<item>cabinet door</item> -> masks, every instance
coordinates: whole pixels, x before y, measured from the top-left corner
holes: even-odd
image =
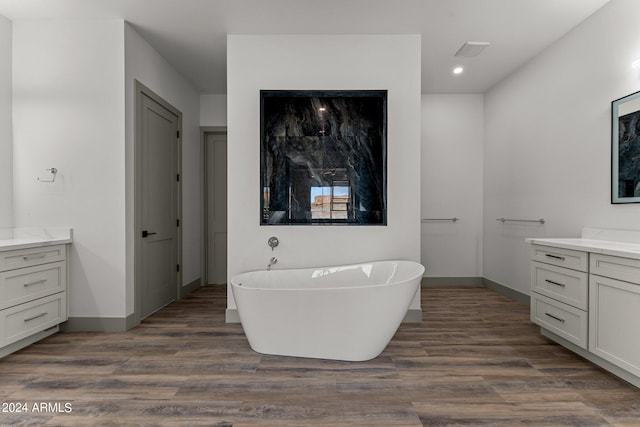
[[[589,350],[602,358],[635,375],[640,377],[640,285],[598,276],[591,274],[589,280],[590,284],[589,305]]]

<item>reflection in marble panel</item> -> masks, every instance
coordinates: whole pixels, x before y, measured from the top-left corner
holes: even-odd
[[[386,91],[261,91],[261,175],[262,203],[261,224],[370,224],[386,225]]]
[[[632,113],[619,117],[618,154],[618,159],[619,163],[618,168],[618,198],[633,197],[640,197],[640,112],[637,111]]]

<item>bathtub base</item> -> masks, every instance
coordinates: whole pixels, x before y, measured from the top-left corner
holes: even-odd
[[[406,314],[401,323],[419,323],[422,321],[422,317],[423,313],[421,308],[419,309],[409,309]],[[240,323],[240,319],[239,314],[237,309],[233,309],[227,308],[225,314],[225,323]]]

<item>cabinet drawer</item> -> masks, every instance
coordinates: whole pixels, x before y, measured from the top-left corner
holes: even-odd
[[[599,254],[591,254],[590,259],[590,273],[601,276],[608,277],[629,282],[640,284],[640,260],[636,259],[625,258]]]
[[[0,309],[6,308],[59,292],[66,290],[66,262],[56,262],[54,263],[46,264],[25,268],[0,272]]]
[[[65,245],[56,245],[54,246],[48,246],[2,252],[0,252],[0,271],[4,271],[53,262],[61,261],[65,261],[66,252]]]
[[[587,310],[588,306],[588,277],[587,273],[546,264],[534,261],[532,264],[532,290],[538,293],[557,300],[566,303],[582,310]]]
[[[627,371],[640,377],[640,335],[639,331],[640,319],[640,285],[598,276],[590,275],[589,351]]]
[[[579,251],[540,245],[532,245],[532,260],[563,267],[586,272],[588,267],[588,253],[586,252]]]
[[[0,311],[0,343],[4,346],[12,343],[65,321],[67,317],[66,296],[66,291]]]
[[[584,311],[533,292],[531,296],[531,320],[542,327],[562,337],[584,349],[587,349],[587,330],[588,322],[587,313]]]

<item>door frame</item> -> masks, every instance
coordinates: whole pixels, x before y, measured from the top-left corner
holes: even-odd
[[[142,321],[142,290],[143,269],[139,267],[142,260],[142,247],[140,239],[142,228],[142,200],[141,196],[142,190],[142,140],[143,130],[141,125],[143,104],[142,97],[146,96],[159,104],[178,117],[178,133],[176,144],[176,171],[180,178],[177,183],[176,205],[176,212],[181,226],[177,226],[176,251],[176,261],[178,265],[183,266],[182,259],[182,140],[183,135],[182,122],[182,112],[136,79],[134,79],[135,88],[134,145],[133,179],[134,183],[134,234],[133,238],[134,258],[134,320],[136,325]],[[176,275],[176,293],[177,299],[181,299],[182,267]]]
[[[208,284],[208,247],[207,243],[208,235],[208,180],[208,166],[207,161],[208,157],[207,140],[207,135],[227,135],[227,126],[201,126],[200,130],[201,138],[201,181],[202,185],[201,200],[202,211],[201,220],[201,228],[202,232],[201,243],[201,275],[203,284]]]

